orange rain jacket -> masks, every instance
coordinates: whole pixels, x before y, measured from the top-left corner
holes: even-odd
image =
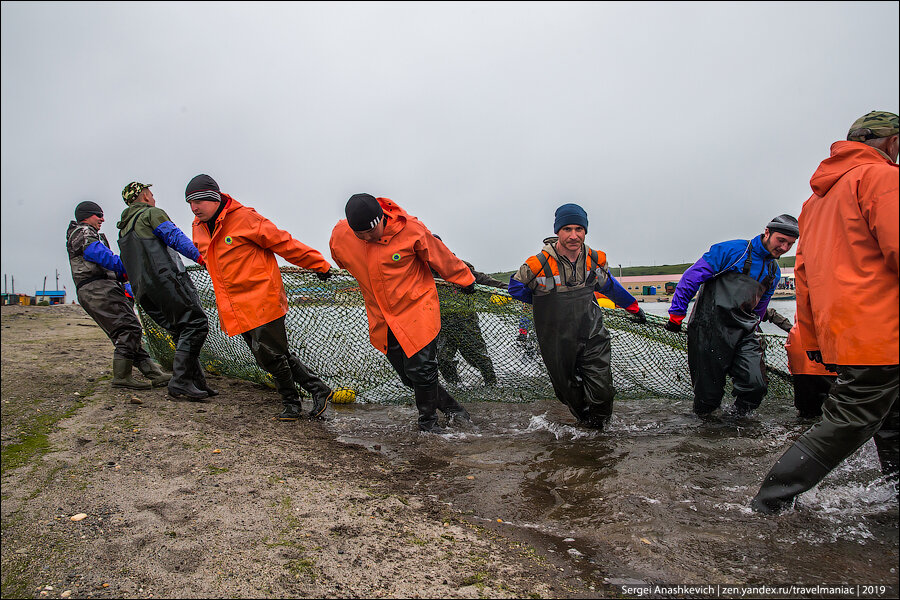
[[[223,192],[221,201],[227,204],[217,218],[214,232],[211,237],[207,224],[195,218],[193,222],[193,240],[201,253],[213,283],[221,327],[231,337],[268,323],[285,315],[287,311],[287,300],[275,254],[279,255],[292,264],[319,272],[326,272],[332,267],[319,252],[293,238],[288,232],[278,229],[273,223],[256,212],[253,208],[244,206]]]
[[[386,221],[383,237],[375,242],[366,242],[357,238],[345,219],[338,222],[333,230],[330,241],[331,254],[336,264],[350,272],[358,281],[365,303],[372,345],[384,354],[387,350],[388,328],[392,331],[407,357],[411,357],[431,342],[439,333],[441,326],[438,296],[431,269],[435,270],[444,280],[464,287],[474,283],[475,277],[465,263],[457,257],[418,220],[387,198],[376,198],[385,213]]]
[[[898,166],[874,148],[860,142],[840,141],[831,145],[831,156],[822,162],[810,181],[814,194],[804,203],[799,220],[800,232],[795,269],[797,293],[797,315],[803,347],[807,350],[820,350],[825,364],[852,365],[898,365],[898,334],[900,330],[898,260],[900,253],[898,238]]]
[[[824,365],[810,360],[806,353],[800,338],[800,329],[799,325],[796,321],[788,334],[785,346],[789,370],[792,375],[822,375],[834,377],[836,373],[827,370]]]

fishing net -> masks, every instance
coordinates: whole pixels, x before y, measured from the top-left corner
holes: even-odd
[[[505,290],[477,285],[475,295],[461,295],[456,287],[437,279],[443,325],[438,342],[441,383],[460,401],[527,402],[554,395],[536,340],[530,306],[510,297]],[[357,401],[387,404],[413,402],[412,390],[403,386],[385,356],[371,346],[364,302],[356,280],[344,270],[322,283],[312,272],[290,266],[280,268],[289,305],[285,321],[290,349],[334,389],[354,390]],[[604,322],[611,336],[613,378],[618,398],[662,398],[693,399],[687,359],[686,334],[664,330],[665,318],[648,313],[646,324],[636,324],[625,310],[604,308]],[[235,377],[275,387],[271,377],[259,368],[241,336],[230,338],[218,327],[218,314],[211,280],[207,271],[194,265],[188,268],[210,322],[210,330],[200,358],[208,372]],[[770,398],[793,398],[793,390],[782,335],[764,334]],[[171,365],[175,346],[169,334],[139,310],[150,352],[164,365]]]

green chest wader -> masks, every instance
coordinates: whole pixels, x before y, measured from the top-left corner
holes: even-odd
[[[736,408],[742,413],[758,407],[766,393],[768,383],[761,344],[755,330],[760,317],[753,311],[775,279],[775,260],[768,261],[768,273],[761,283],[749,275],[752,262],[751,244],[747,244],[747,256],[741,272],[727,271],[705,282],[701,288],[687,327],[689,368],[694,390],[694,411],[698,414],[708,414],[720,406],[728,374],[732,376]]]

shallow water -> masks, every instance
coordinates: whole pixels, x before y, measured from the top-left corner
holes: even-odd
[[[475,425],[452,428],[444,436],[416,432],[414,406],[366,404],[335,406],[329,425],[341,440],[378,450],[397,464],[421,474],[419,488],[472,518],[546,541],[546,547],[567,557],[574,569],[596,581],[617,584],[632,582],[663,583],[802,584],[875,583],[893,586],[885,597],[896,596],[898,576],[898,488],[882,479],[873,442],[869,442],[814,489],[800,497],[796,508],[778,517],[756,515],[747,507],[765,474],[789,443],[810,425],[798,421],[790,403],[763,405],[754,417],[740,422],[721,420],[704,423],[691,414],[690,402],[652,399],[617,401],[609,428],[601,433],[577,428],[569,411],[554,398],[528,403],[479,402],[467,404]]]

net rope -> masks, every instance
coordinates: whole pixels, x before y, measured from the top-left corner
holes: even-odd
[[[459,377],[459,383],[445,379],[446,364],[442,364],[440,382],[459,401],[527,402],[555,396],[537,344],[530,306],[510,297],[505,290],[478,285],[473,295],[460,294],[457,287],[437,279],[443,321],[439,349],[450,340],[460,348],[453,358]],[[356,401],[385,404],[412,403],[413,391],[403,385],[384,355],[371,346],[364,302],[356,280],[346,271],[332,271],[332,277],[323,283],[310,271],[294,267],[280,268],[289,304],[285,322],[290,350],[334,389],[353,390]],[[663,398],[692,400],[693,396],[688,368],[686,334],[664,330],[665,318],[647,313],[647,324],[637,324],[625,310],[603,308],[605,325],[611,336],[611,362],[617,399]],[[212,283],[207,270],[197,266],[187,267],[209,320],[210,331],[199,358],[208,372],[248,380],[274,388],[272,377],[259,368],[241,336],[229,338],[220,328]],[[761,334],[769,379],[768,399],[794,397],[784,344],[786,335]],[[175,346],[170,335],[139,309],[149,351],[162,365],[171,367]],[[496,385],[485,385],[485,376],[462,357],[478,353],[479,348],[485,348],[497,378]],[[484,346],[479,343],[472,321],[476,319]],[[732,392],[730,379],[725,394]]]

